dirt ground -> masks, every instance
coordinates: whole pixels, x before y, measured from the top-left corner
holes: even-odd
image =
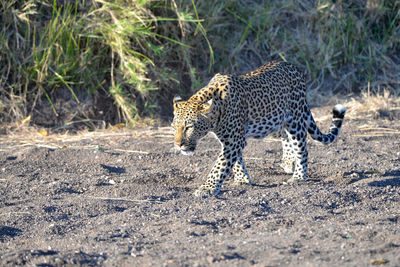
[[[254,182],[253,186],[234,186],[227,180],[219,197],[200,199],[193,196],[195,189],[203,183],[219,151],[219,143],[209,135],[200,142],[193,156],[189,157],[177,154],[172,150],[173,132],[167,127],[82,133],[78,135],[55,135],[23,134],[0,137],[0,265],[59,266],[63,265],[108,266],[311,266],[366,266],[371,265],[400,266],[400,118],[383,114],[374,119],[346,119],[338,141],[326,147],[309,139],[309,177],[306,183],[285,186],[282,182],[289,178],[279,167],[281,152],[280,143],[272,139],[256,140],[250,139],[244,153],[247,168]],[[313,109],[314,116],[322,130],[326,132],[330,122],[330,107]]]

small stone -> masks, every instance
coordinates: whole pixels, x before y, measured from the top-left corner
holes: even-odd
[[[354,172],[350,174],[350,177],[353,178],[359,178],[360,176],[358,173]]]

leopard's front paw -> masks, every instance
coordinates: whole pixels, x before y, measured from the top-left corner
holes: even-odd
[[[207,198],[208,197],[213,195],[217,195],[218,194],[220,190],[217,188],[213,188],[208,186],[202,185],[199,189],[195,191],[194,195],[197,197]]]

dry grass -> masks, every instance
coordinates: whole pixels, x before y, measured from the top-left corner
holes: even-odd
[[[400,135],[400,130],[388,128],[380,127],[379,127],[364,126],[359,128],[360,132],[362,132],[362,134],[358,134],[354,136],[361,137],[379,137],[387,135],[392,135],[392,134],[396,135]]]
[[[7,135],[0,135],[0,151],[6,151],[19,150],[26,147],[42,147],[52,149],[81,149],[130,153],[139,154],[148,154],[148,151],[130,150],[115,147],[114,141],[116,137],[128,137],[134,139],[139,138],[144,139],[149,136],[158,138],[164,142],[170,142],[173,137],[173,131],[171,127],[159,127],[156,129],[150,129],[147,127],[131,130],[125,127],[113,127],[106,129],[93,131],[83,130],[78,132],[68,133],[51,132],[35,126],[21,125],[17,128],[14,126]],[[81,140],[88,140],[92,145],[77,145]]]
[[[400,111],[400,99],[396,96],[392,95],[388,89],[384,89],[382,92],[378,92],[374,94],[368,93],[369,92],[362,93],[361,97],[353,98],[345,104],[348,109],[346,117],[350,119],[365,118],[367,117],[374,118],[378,117],[382,115],[388,115],[393,112]]]

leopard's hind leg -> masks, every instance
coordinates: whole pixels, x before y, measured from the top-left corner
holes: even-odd
[[[287,174],[293,174],[295,166],[296,157],[295,156],[295,152],[291,143],[288,138],[288,135],[286,134],[286,130],[281,132],[282,152],[282,161],[280,165]]]
[[[287,181],[290,183],[306,180],[308,160],[308,153],[306,147],[306,137],[307,133],[306,128],[306,124],[304,120],[292,120],[284,130],[287,135],[287,142],[289,143],[289,147],[286,151],[289,163],[294,161],[293,176]],[[292,152],[289,156],[288,154],[290,150]]]

